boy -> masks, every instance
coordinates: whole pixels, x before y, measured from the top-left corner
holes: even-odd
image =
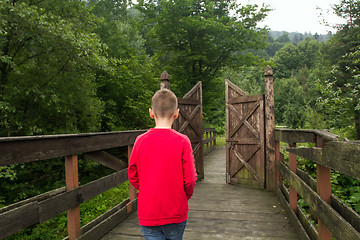
[[[163,89],[156,92],[153,97],[151,107],[149,110],[150,117],[155,120],[155,128],[151,128],[145,133],[137,137],[132,152],[129,162],[128,174],[130,183],[139,190],[137,211],[140,225],[146,240],[155,240],[159,239],[164,240],[181,240],[184,232],[188,215],[188,201],[192,196],[197,178],[193,153],[190,141],[187,136],[179,133],[171,128],[174,121],[179,116],[179,111],[177,107],[177,99],[174,93],[167,89]]]

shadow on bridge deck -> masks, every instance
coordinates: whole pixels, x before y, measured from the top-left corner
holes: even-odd
[[[218,147],[205,157],[205,179],[197,183],[193,197],[189,202],[189,217],[183,240],[200,240],[204,239],[209,240],[238,240],[252,239],[263,240],[292,240],[299,239],[290,223],[287,219],[274,193],[241,186],[225,185],[225,147]],[[143,239],[136,214],[133,214],[104,237],[103,240],[124,240]]]

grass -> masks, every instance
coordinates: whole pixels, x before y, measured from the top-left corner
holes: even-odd
[[[216,146],[225,146],[226,144],[226,137],[224,136],[218,136],[220,135],[216,136]]]

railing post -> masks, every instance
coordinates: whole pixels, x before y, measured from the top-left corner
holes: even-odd
[[[73,155],[71,156],[66,156],[65,159],[65,164],[66,186],[66,190],[69,191],[79,186],[78,175],[78,162],[77,155]],[[67,210],[68,232],[68,236],[70,240],[74,240],[80,236],[80,208],[78,205],[77,207],[70,209]]]
[[[216,147],[216,130],[213,131],[214,142],[213,143],[214,147]]]
[[[210,148],[213,149],[214,145],[214,143],[212,139],[210,142]],[[210,131],[210,138],[213,139],[214,135],[214,131]]]
[[[296,213],[297,213],[297,193],[295,189],[290,185],[289,190],[289,201],[291,209]],[[290,170],[296,174],[297,170],[297,158],[295,154],[289,152],[289,166]],[[296,144],[289,144],[289,148],[296,148]]]
[[[265,129],[266,129],[265,133],[266,161],[266,188],[269,190],[275,190],[277,180],[276,179],[276,175],[275,152],[275,123],[274,102],[273,69],[268,65],[265,70]]]
[[[127,213],[128,213],[132,212],[133,208],[132,210],[132,202],[136,197],[137,194],[136,191],[135,187],[129,182],[129,203],[127,205]],[[132,145],[128,145],[128,160],[130,160],[130,158],[133,146]]]
[[[330,204],[331,198],[331,173],[330,168],[328,168],[319,164],[317,164],[317,191],[319,195],[323,200],[329,204]],[[318,219],[318,239],[321,240],[330,240],[332,239],[332,235],[328,228],[322,223],[320,219]],[[316,146],[320,148],[324,147],[325,141],[323,140],[317,136],[316,142]]]
[[[206,140],[209,139],[209,133],[210,132],[206,131]],[[206,145],[206,150],[209,149],[209,142],[207,142]],[[210,135],[211,137],[211,134]],[[210,146],[211,146],[211,145],[210,144]]]

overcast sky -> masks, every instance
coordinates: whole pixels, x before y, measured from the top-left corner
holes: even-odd
[[[249,4],[256,4],[260,5],[264,3],[274,9],[260,25],[262,28],[265,24],[272,30],[280,31],[297,32],[301,33],[308,32],[321,34],[325,34],[329,31],[336,32],[335,30],[322,24],[323,18],[332,25],[341,23],[342,19],[334,15],[331,6],[340,2],[340,0],[268,0],[247,0]],[[241,0],[237,0],[242,3],[246,1]]]

